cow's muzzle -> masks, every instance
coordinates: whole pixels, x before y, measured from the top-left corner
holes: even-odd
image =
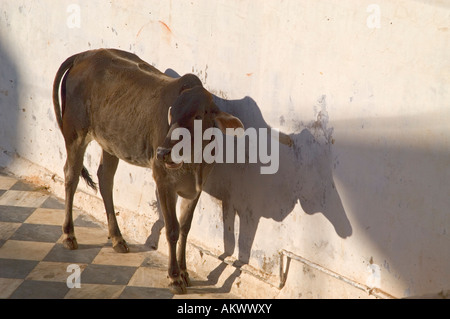
[[[157,160],[158,160],[164,163],[166,168],[171,169],[176,169],[180,168],[183,164],[183,162],[177,163],[173,162],[171,156],[171,148],[159,147],[157,149]]]

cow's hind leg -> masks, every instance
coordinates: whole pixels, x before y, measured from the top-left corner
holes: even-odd
[[[114,208],[113,199],[113,188],[114,176],[118,165],[119,159],[103,150],[101,162],[98,169],[97,174],[98,175],[100,192],[102,196],[106,210],[109,233],[115,251],[121,253],[126,253],[129,251],[129,247],[123,238],[118,225]]]
[[[76,189],[78,185],[80,174],[83,168],[83,159],[87,144],[86,144],[84,139],[80,138],[70,141],[66,140],[67,159],[64,167],[65,181],[65,219],[62,228],[64,236],[63,245],[67,248],[72,250],[78,248],[77,240],[74,233],[73,214],[73,202]]]

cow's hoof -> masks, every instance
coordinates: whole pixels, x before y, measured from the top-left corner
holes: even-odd
[[[127,243],[123,239],[117,242],[118,243],[113,244],[113,248],[115,252],[120,253],[128,253],[129,251],[129,247]]]
[[[63,242],[64,247],[70,250],[74,250],[78,248],[78,246],[77,241],[75,237],[69,238],[71,237],[68,237],[64,239]]]
[[[170,283],[169,286],[170,291],[174,294],[186,294],[187,290],[183,280],[177,280]]]
[[[188,272],[186,271],[185,271],[181,273],[181,279],[182,279],[184,284],[186,287],[190,287],[191,285],[191,283]]]

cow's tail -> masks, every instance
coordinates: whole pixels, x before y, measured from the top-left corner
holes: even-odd
[[[85,180],[86,184],[90,187],[96,192],[97,192],[97,187],[96,183],[92,180],[91,176],[86,168],[86,167],[83,166],[81,173],[81,177]]]
[[[57,122],[59,127],[62,131],[63,127],[62,112],[59,97],[60,85],[61,87],[61,100],[64,106],[66,97],[65,84],[61,85],[61,81],[64,83],[68,73],[73,66],[74,62],[79,55],[80,54],[76,54],[66,59],[63,63],[62,63],[55,76],[53,87],[53,100],[54,110]],[[97,191],[97,185],[92,179],[87,169],[83,166],[81,173],[81,177],[85,180],[86,184],[94,190]]]
[[[62,63],[55,76],[53,84],[53,102],[56,118],[58,125],[61,130],[63,125],[61,107],[59,99],[59,95],[60,85],[63,77],[72,67],[75,61],[79,54],[76,54],[66,59],[63,63]],[[61,100],[64,105],[65,102],[65,85],[62,85],[61,90]]]

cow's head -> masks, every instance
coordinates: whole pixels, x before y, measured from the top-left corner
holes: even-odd
[[[221,130],[225,134],[227,128],[235,129],[244,127],[241,121],[237,118],[227,113],[222,111],[214,104],[212,95],[207,90],[200,86],[197,86],[193,88],[184,90],[179,96],[173,105],[168,109],[168,118],[169,130],[163,143],[157,149],[157,159],[164,162],[166,168],[171,169],[177,169],[183,166],[183,161],[174,160],[171,155],[173,147],[178,143],[181,143],[179,139],[173,137],[178,132],[182,131],[189,132],[190,138],[191,156],[190,163],[196,162],[194,158],[195,154],[195,150],[194,139],[200,137],[202,150],[210,141],[202,139],[204,132],[209,128],[215,127]],[[201,135],[198,130],[201,122]],[[200,145],[197,139],[197,147]],[[182,130],[174,131],[181,128]]]

